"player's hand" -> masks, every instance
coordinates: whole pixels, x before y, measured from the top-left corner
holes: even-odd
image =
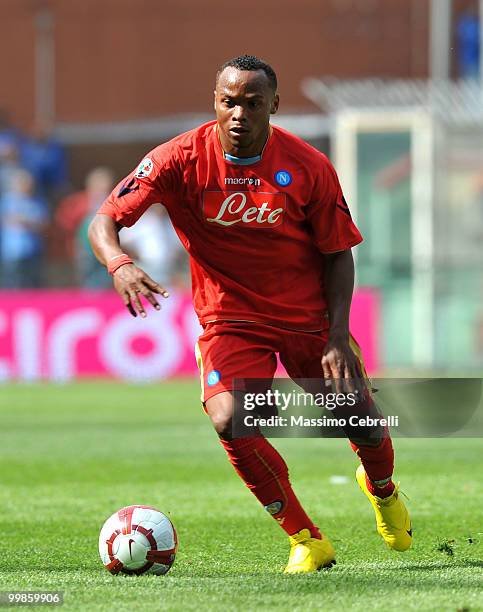
[[[148,276],[144,271],[133,264],[125,264],[119,268],[114,272],[113,279],[114,286],[132,316],[136,317],[138,312],[142,318],[147,317],[140,295],[144,296],[149,303],[158,311],[161,307],[156,298],[153,294],[158,294],[165,298],[169,297],[169,292]]]
[[[348,340],[342,339],[329,339],[324,349],[321,360],[324,377],[327,386],[335,387],[336,393],[353,392],[363,393],[363,387],[364,387],[360,365],[356,356],[350,346]]]

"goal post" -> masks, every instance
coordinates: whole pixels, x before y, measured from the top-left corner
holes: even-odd
[[[387,338],[386,360],[391,364],[390,347],[393,346],[398,354],[398,361],[409,366],[432,368],[434,360],[434,230],[433,223],[435,171],[434,154],[435,125],[432,116],[424,109],[413,108],[409,109],[346,109],[334,114],[333,158],[347,198],[358,224],[367,227],[368,221],[361,218],[369,216],[369,240],[386,242],[386,253],[379,251],[378,256],[395,262],[394,267],[407,268],[407,292],[402,285],[391,287],[390,279],[380,279],[385,291],[386,311],[383,331]],[[397,190],[402,180],[408,182],[406,202],[396,203],[403,213],[398,222],[397,214],[386,208],[391,206],[392,198],[387,196],[381,206],[381,192]],[[398,243],[397,234],[406,230],[409,234],[408,252],[403,254],[404,244]],[[404,329],[409,341],[398,349],[398,335]],[[371,166],[367,161],[367,157],[381,160]],[[392,221],[381,227],[381,218]],[[374,219],[374,209],[378,209],[378,219]],[[358,281],[366,283],[363,274]],[[385,269],[390,275],[390,266]],[[397,303],[401,298],[405,304]],[[376,267],[379,262],[371,261]]]

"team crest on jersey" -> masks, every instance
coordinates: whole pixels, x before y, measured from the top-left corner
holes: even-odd
[[[153,163],[151,159],[149,158],[144,158],[138,166],[135,173],[135,177],[138,178],[143,178],[148,177],[151,172],[153,168]]]
[[[292,182],[292,177],[290,173],[286,170],[282,169],[275,173],[275,179],[278,185],[283,186],[285,187],[290,185]]]
[[[211,370],[207,376],[207,382],[208,386],[213,386],[217,384],[221,379],[221,375],[219,371],[217,370]]]

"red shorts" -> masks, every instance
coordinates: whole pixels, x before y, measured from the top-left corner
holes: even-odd
[[[295,331],[262,324],[226,321],[210,323],[205,328],[196,345],[196,356],[201,378],[201,401],[205,402],[218,393],[234,390],[234,379],[254,378],[271,380],[274,376],[277,366],[277,353],[290,378],[295,379],[308,378],[323,379],[321,361],[322,353],[328,338],[328,325],[322,331],[314,332]],[[351,337],[351,345],[362,366],[362,358],[357,344]]]

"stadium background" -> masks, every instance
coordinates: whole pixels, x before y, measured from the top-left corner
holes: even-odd
[[[481,595],[481,438],[452,436],[438,439],[395,439],[398,478],[409,501],[416,538],[413,549],[401,557],[390,554],[375,535],[372,512],[354,482],[356,460],[344,440],[281,439],[273,441],[288,462],[295,490],[310,513],[338,547],[338,565],[328,574],[288,580],[281,574],[288,547],[275,522],[263,512],[233,472],[199,404],[199,387],[192,348],[199,329],[191,308],[186,262],[159,206],[122,236],[126,249],[170,290],[171,297],[144,321],[129,317],[87,247],[85,230],[92,214],[111,185],[133,168],[151,147],[212,117],[212,92],[217,65],[240,53],[255,53],[274,65],[280,80],[281,112],[273,119],[331,155],[353,213],[367,240],[356,250],[358,279],[351,322],[373,374],[384,376],[480,376],[483,359],[482,263],[483,213],[483,89],[478,0],[247,0],[237,4],[214,0],[0,0],[0,503],[5,520],[0,553],[0,600],[2,590],[63,591],[66,610],[227,610],[483,610]],[[179,531],[180,547],[175,565],[166,577],[123,580],[104,571],[96,552],[101,523],[118,508],[135,503],[151,504],[168,513]]]
[[[132,374],[159,377],[195,372],[190,350],[199,328],[186,305],[189,288],[186,263],[159,207],[141,229],[124,230],[126,247],[155,276],[168,285],[179,302],[159,324],[171,338],[154,334],[154,322],[134,327],[115,309],[111,294],[95,290],[109,288],[109,279],[92,260],[85,238],[86,223],[107,189],[135,166],[149,148],[212,117],[212,85],[216,67],[227,58],[248,50],[272,62],[279,74],[282,105],[275,122],[290,129],[330,155],[337,167],[352,211],[367,241],[357,250],[358,284],[353,323],[373,373],[428,371],[476,372],[483,362],[482,274],[483,200],[482,114],[478,48],[478,2],[417,0],[304,2],[246,2],[236,16],[226,13],[224,2],[99,0],[83,2],[0,0],[1,24],[0,48],[3,191],[16,168],[24,166],[38,179],[35,192],[47,210],[30,254],[12,270],[8,220],[3,222],[2,288],[35,287],[39,294],[3,293],[0,309],[0,377],[25,379]],[[98,343],[95,335],[108,324],[125,330],[122,348],[133,357],[128,367],[115,366],[107,355],[116,353],[112,333]],[[51,363],[57,345],[68,345],[59,360],[71,360],[64,368]],[[54,293],[39,290],[39,284],[47,288],[85,287],[85,291]],[[177,356],[162,358],[172,341],[182,347]],[[267,13],[275,35],[264,36]]]

